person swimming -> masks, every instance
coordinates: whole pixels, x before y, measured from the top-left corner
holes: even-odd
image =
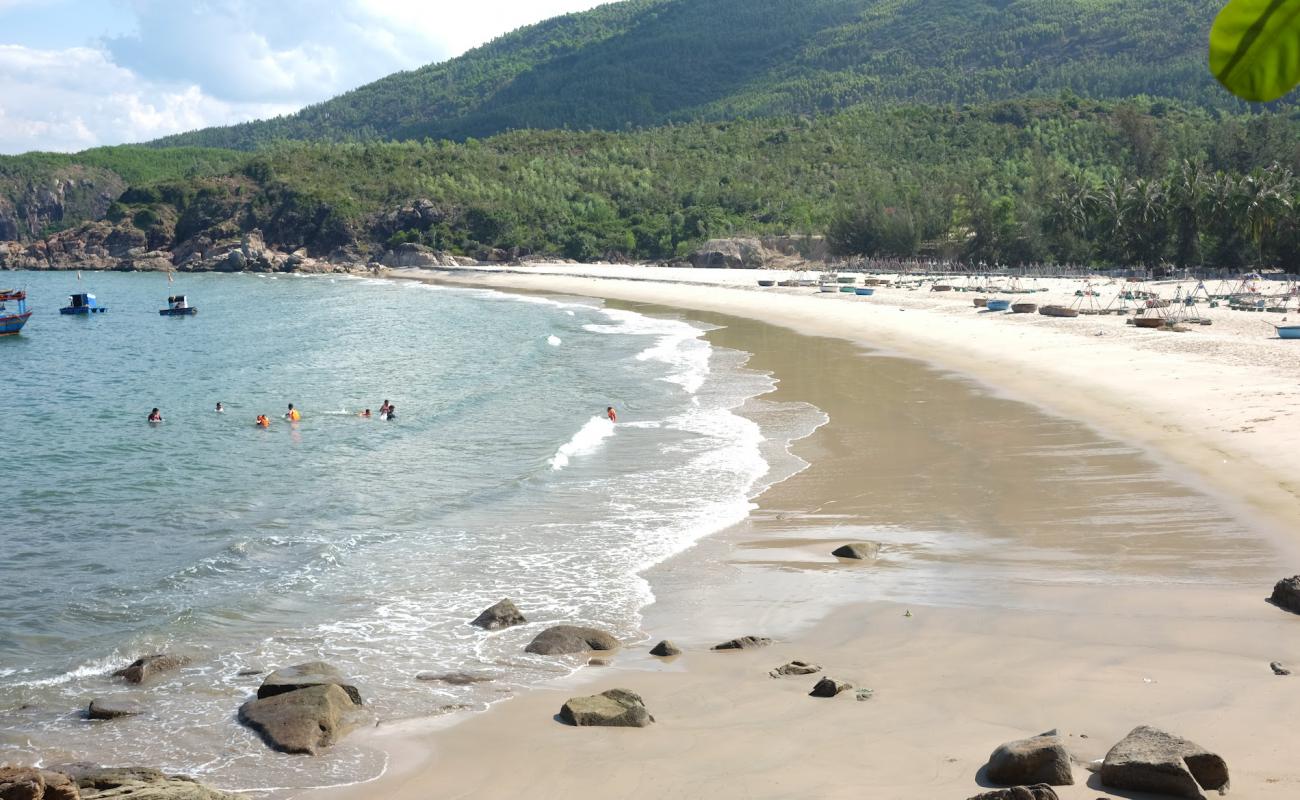
[[[606,408],[606,414],[610,422],[615,423],[617,422],[617,415],[614,408],[611,406]]]
[[[371,418],[372,414],[371,415],[371,410],[368,408],[362,412],[358,414],[359,417],[366,418]]]
[[[380,418],[381,420],[392,421],[396,419],[395,410],[395,405],[387,404],[387,409],[381,411]]]
[[[225,409],[221,402],[216,402],[215,413],[224,413]]]
[[[296,422],[301,420],[301,413],[293,406],[295,405],[289,402],[287,411],[284,418],[292,422]]]
[[[391,406],[390,402],[386,399],[385,399],[379,409],[379,414],[381,418],[384,418],[390,410]]]
[[[263,428],[269,428],[270,426],[269,418],[266,415],[260,414],[256,417],[255,423],[258,427]]]
[[[154,407],[148,416],[147,421],[151,423],[159,423],[163,422],[163,418],[158,407]]]

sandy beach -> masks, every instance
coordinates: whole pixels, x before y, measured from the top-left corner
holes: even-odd
[[[1148,797],[1104,788],[1086,768],[1136,725],[1152,725],[1191,739],[1227,759],[1235,797],[1290,798],[1300,792],[1291,721],[1300,708],[1292,680],[1271,674],[1272,660],[1300,666],[1299,619],[1263,602],[1276,580],[1296,573],[1300,428],[1292,416],[1300,386],[1300,351],[1268,335],[1269,315],[1199,308],[1214,324],[1184,333],[1137,330],[1112,316],[1065,319],[981,312],[968,294],[882,289],[869,299],[802,289],[757,289],[755,272],[613,267],[537,267],[448,272],[397,271],[394,277],[603,298],[651,314],[676,313],[720,327],[708,335],[713,344],[754,353],[749,366],[776,374],[781,383],[754,413],[770,413],[783,402],[813,403],[831,420],[793,449],[810,467],[763,493],[749,520],[648,571],[657,601],[644,611],[644,639],[569,678],[459,720],[382,726],[356,735],[392,755],[386,776],[369,784],[310,793],[311,797],[791,797],[966,798],[985,790],[980,768],[997,744],[1057,728],[1076,762],[1073,786],[1057,787],[1060,798]],[[554,720],[564,699],[618,687],[638,692],[657,721],[646,729],[574,729]],[[710,645],[745,633],[775,638],[771,647],[735,653],[710,652]],[[879,542],[880,557],[857,563],[833,558],[829,551],[851,540]],[[777,679],[767,672],[793,658],[815,662],[821,674]],[[851,683],[855,689],[828,700],[807,696],[821,675]],[[1060,281],[1031,300],[1070,304],[1080,283]],[[674,641],[685,654],[663,661],[646,653],[661,638]],[[1099,285],[1103,305],[1118,289]]]

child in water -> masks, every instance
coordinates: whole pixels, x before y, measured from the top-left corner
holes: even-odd
[[[163,422],[163,418],[158,407],[154,407],[150,413],[147,420],[150,423],[159,423]]]
[[[215,413],[224,413],[224,405],[220,402],[216,402]]]
[[[380,418],[383,420],[392,421],[396,419],[395,412],[395,405],[388,404],[386,411],[381,412]]]
[[[269,428],[269,418],[265,415],[259,414],[256,418],[256,425],[261,428]]]
[[[372,414],[371,415],[371,410],[367,408],[362,412],[358,414],[359,417],[366,418],[371,418]]]
[[[617,414],[612,406],[606,408],[606,414],[608,418],[611,423],[617,423]]]
[[[294,422],[300,421],[301,415],[299,411],[294,407],[293,403],[288,404],[288,409],[285,415],[285,419]]]

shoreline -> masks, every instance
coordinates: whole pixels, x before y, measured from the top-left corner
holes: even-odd
[[[358,799],[380,792],[396,798],[424,796],[432,785],[458,796],[503,796],[530,788],[521,776],[492,774],[488,752],[507,742],[510,752],[555,783],[542,796],[584,796],[588,793],[563,772],[589,760],[616,755],[629,760],[610,772],[623,778],[616,796],[637,796],[677,784],[643,783],[646,773],[680,770],[699,791],[737,791],[734,783],[710,785],[709,765],[720,760],[732,766],[730,747],[715,741],[722,733],[767,756],[784,769],[754,767],[754,774],[767,776],[747,789],[753,796],[850,796],[843,776],[809,788],[809,763],[794,763],[805,759],[828,766],[815,752],[852,758],[859,748],[833,740],[791,748],[800,758],[772,750],[772,740],[753,719],[742,721],[747,712],[771,721],[773,715],[805,734],[862,722],[853,718],[858,704],[839,702],[826,718],[820,708],[809,718],[806,680],[772,682],[763,672],[792,657],[812,657],[822,663],[821,652],[859,672],[867,667],[858,649],[867,649],[862,629],[849,620],[867,618],[884,630],[890,652],[901,655],[896,678],[932,669],[926,650],[942,653],[955,639],[973,662],[1006,659],[1007,638],[970,632],[983,626],[1037,629],[1028,639],[1015,635],[1024,662],[1057,660],[1065,652],[1110,677],[1116,661],[1141,662],[1152,656],[1153,622],[1160,625],[1153,638],[1186,654],[1188,616],[1196,627],[1250,626],[1264,645],[1224,634],[1255,659],[1262,658],[1274,637],[1290,629],[1285,614],[1253,608],[1244,587],[1229,579],[1199,589],[1175,581],[1135,587],[1042,588],[1031,581],[1013,586],[1014,598],[996,607],[941,605],[917,612],[926,619],[924,636],[916,637],[901,625],[900,605],[846,594],[825,600],[804,624],[795,623],[799,641],[780,641],[768,650],[730,655],[701,653],[711,641],[749,633],[764,634],[732,623],[682,639],[665,629],[674,623],[681,627],[683,608],[718,601],[721,590],[699,587],[689,599],[666,603],[662,582],[691,595],[690,580],[673,574],[676,564],[649,569],[647,577],[656,587],[656,603],[644,610],[644,630],[654,633],[647,645],[662,634],[675,638],[688,654],[665,664],[636,650],[622,649],[614,666],[585,669],[562,681],[535,689],[461,721],[441,720],[425,729],[418,725],[397,725],[375,731],[370,743],[384,747],[391,755],[390,769],[377,781],[299,796]],[[712,313],[743,317],[766,310],[742,303],[735,295],[758,293],[723,289],[719,297],[704,296],[702,292],[718,292],[718,286],[666,288],[647,279],[630,286],[591,276],[485,275],[476,271],[420,277],[438,282],[484,288],[602,297],[642,310],[647,303],[659,310]],[[809,530],[776,542],[755,539],[753,528],[780,518],[781,489],[789,484],[776,484],[761,496],[757,523],[711,536],[696,545],[689,558],[678,557],[672,561],[723,559],[723,567],[750,572],[749,584],[774,579],[775,570],[802,571],[804,576],[826,572],[824,545],[836,540],[837,524],[811,519]],[[669,725],[652,726],[653,734],[624,731],[575,731],[550,723],[550,716],[567,695],[617,686],[643,690],[652,714],[666,714],[679,725],[702,706],[721,718],[669,731]],[[937,770],[947,797],[977,793],[975,778],[979,760],[971,761],[971,748],[985,753],[998,743],[1061,724],[1055,718],[1016,726],[966,723],[956,740],[967,746],[937,769],[918,742],[891,751],[890,760]],[[1206,676],[1241,687],[1241,653],[1214,648],[1214,663],[1193,677],[1178,674],[1178,656],[1155,658],[1165,680],[1184,683],[1173,695],[1195,691]],[[1092,740],[1070,739],[1071,748],[1097,758],[1125,732],[1077,697],[1065,704],[1081,719],[1070,729]],[[1283,497],[1252,496],[1248,505],[1264,515],[1275,545],[1288,549],[1277,525],[1289,516],[1284,484],[1278,483]],[[1257,774],[1271,766],[1250,760],[1259,788],[1280,791],[1250,796],[1284,796],[1300,783],[1300,775],[1284,771],[1281,779]],[[823,337],[827,321],[793,315],[764,322],[796,332],[794,338]],[[872,783],[886,797],[914,796],[920,784],[935,789],[935,780],[916,782],[900,774],[888,781]],[[1083,783],[1086,773],[1079,772],[1079,785],[1061,791],[1061,798],[1092,797],[1104,788]],[[1192,719],[1192,728],[1173,731],[1199,740],[1206,726],[1193,721],[1207,709],[1182,709],[1178,716]],[[1052,694],[1039,681],[1028,677],[1019,684],[1027,694],[1042,698]],[[1085,644],[1065,642],[1051,630],[1064,621]],[[1203,461],[1189,465],[1204,484],[1216,480],[1215,472]],[[908,713],[940,725],[926,709],[912,706],[895,721],[906,726]],[[757,610],[743,602],[723,608],[722,617],[740,616]],[[840,343],[865,344],[862,332],[835,332]],[[1223,750],[1231,763],[1242,755],[1210,737],[1201,743]],[[738,708],[716,708],[719,697],[743,693]],[[1123,601],[1140,598],[1151,605],[1135,618]],[[1092,677],[1072,668],[1069,680],[1086,687]],[[1021,396],[1017,397],[1061,415],[1066,409]],[[1279,700],[1252,698],[1248,704],[1257,711]],[[1098,664],[1093,649],[1106,643],[1109,659]],[[1244,691],[1267,692],[1274,688],[1262,679]],[[525,757],[519,752],[535,744],[531,737],[540,737],[539,752]],[[1123,669],[1125,682],[1133,671],[1156,671],[1144,664]],[[946,372],[961,374],[939,359],[926,359]],[[1113,434],[1116,428],[1090,418],[1089,424]],[[737,550],[758,552],[760,560],[735,555]],[[798,774],[799,790],[782,782]],[[1235,725],[1232,739],[1250,738]],[[915,359],[916,353],[899,348],[890,348]],[[1124,639],[1126,647],[1115,647],[1112,638]],[[1063,592],[1070,597],[1064,604],[1054,595]],[[691,746],[671,744],[679,736]],[[872,635],[869,649],[882,644]],[[871,671],[884,670],[884,665],[872,664]],[[646,754],[643,739],[653,739]],[[831,677],[851,677],[839,671]],[[1005,394],[1019,395],[1006,386]],[[769,618],[772,629],[781,626]]]

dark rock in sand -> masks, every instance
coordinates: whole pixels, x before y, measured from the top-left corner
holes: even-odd
[[[1106,754],[1100,772],[1101,781],[1106,787],[1171,795],[1202,800],[1204,796],[1201,790],[1218,790],[1227,788],[1229,781],[1227,765],[1221,757],[1183,738],[1146,726],[1140,726],[1132,731]]]
[[[769,675],[774,678],[812,674],[821,671],[821,666],[806,662],[795,660],[770,671]]]
[[[1280,676],[1286,676],[1291,674],[1291,671],[1279,662],[1271,662],[1270,667],[1274,674]]]
[[[24,767],[0,767],[0,800],[79,800],[80,796],[75,783],[64,774],[49,770]]]
[[[111,674],[115,677],[120,677],[133,684],[141,684],[164,672],[188,665],[190,661],[188,657],[169,654],[154,654],[139,658],[131,664]]]
[[[1300,614],[1300,574],[1277,582],[1269,601],[1285,610]]]
[[[222,792],[199,783],[187,776],[165,774],[159,770],[139,767],[108,768],[85,764],[55,765],[53,770],[67,775],[78,789],[82,800],[117,800],[124,797],[133,800],[237,800],[238,795]]]
[[[1038,784],[1031,786],[1018,786],[991,791],[974,796],[967,800],[1059,800],[1058,796],[1048,784]]]
[[[469,624],[488,630],[498,630],[525,623],[526,619],[510,599],[503,599],[483,612]]]
[[[587,697],[570,698],[563,706],[560,712],[561,720],[570,725],[581,726],[645,727],[655,720],[647,711],[641,697],[633,692],[622,689],[611,689],[600,694]]]
[[[842,692],[853,688],[852,685],[845,682],[837,681],[828,677],[820,679],[809,694],[809,696],[823,698],[829,698],[834,697]]]
[[[475,673],[463,672],[440,673],[426,672],[419,673],[415,676],[417,680],[427,682],[440,682],[460,686],[495,681],[495,676],[485,673]]]
[[[846,544],[832,551],[832,555],[840,558],[862,560],[873,560],[879,556],[879,545],[872,542],[856,542]]]
[[[1031,784],[1046,784],[1054,786],[1070,785],[1074,783],[1069,755],[1059,737],[1054,732],[1002,744],[990,755],[985,773],[989,781],[998,784],[1013,786]]]
[[[669,640],[663,640],[650,650],[651,655],[662,657],[669,657],[679,655],[683,652]]]
[[[143,707],[131,700],[121,700],[109,698],[95,698],[90,702],[87,713],[88,719],[107,720],[139,715],[144,711]]]
[[[286,692],[262,699],[250,700],[239,708],[239,720],[260,734],[266,743],[275,750],[288,753],[317,754],[321,749],[331,745],[360,723],[360,707],[343,687],[336,684],[323,684]]]
[[[237,671],[237,677],[247,677],[256,676],[264,674],[267,670],[255,668],[247,668]]]
[[[526,652],[544,655],[559,655],[591,651],[615,650],[619,645],[618,640],[606,632],[592,628],[562,625],[549,628],[538,634],[526,648]]]
[[[744,636],[727,641],[714,646],[711,649],[716,651],[754,649],[769,646],[772,640],[766,637],[752,636]]]
[[[356,705],[362,705],[363,701],[357,688],[334,667],[324,662],[308,662],[274,671],[264,680],[257,693],[258,699],[264,699],[306,688],[327,685],[336,685],[346,692]]]

